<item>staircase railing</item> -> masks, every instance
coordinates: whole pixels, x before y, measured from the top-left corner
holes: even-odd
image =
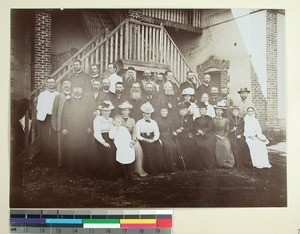
[[[105,34],[101,34],[91,40],[51,75],[56,81],[58,85],[62,79],[71,76],[73,70],[72,65],[75,60],[80,60],[84,71],[89,72],[90,64],[98,64],[99,66],[101,75],[104,76],[109,63],[112,63],[118,60],[138,61],[144,63],[152,63],[168,65],[172,71],[178,84],[179,84],[185,80],[186,71],[193,71],[190,67],[180,51],[166,30],[162,25],[154,25],[129,19],[124,21],[112,31],[106,35]],[[35,142],[38,138],[38,130],[37,121],[35,121],[36,112],[35,107],[35,103],[38,93],[43,87],[43,85],[31,93],[31,107],[26,114],[25,123],[25,134],[27,138],[25,140],[28,144]],[[32,124],[30,128],[30,118]]]

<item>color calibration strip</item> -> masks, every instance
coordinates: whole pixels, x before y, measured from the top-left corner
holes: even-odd
[[[145,234],[152,233],[171,234],[173,210],[10,210],[10,233],[93,233],[97,234],[108,233],[143,233]]]

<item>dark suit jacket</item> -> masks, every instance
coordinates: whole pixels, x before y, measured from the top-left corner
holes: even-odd
[[[62,94],[57,95],[54,100],[52,115],[51,121],[52,127],[54,131],[61,131],[62,117],[63,110],[66,99],[66,94],[64,93],[60,93]],[[68,95],[71,97],[71,94]]]

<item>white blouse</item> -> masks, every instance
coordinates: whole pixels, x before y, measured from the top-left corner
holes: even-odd
[[[100,115],[97,115],[94,120],[93,123],[94,136],[102,145],[105,141],[102,136],[102,133],[106,133],[109,132],[113,125],[113,119],[109,117],[110,118],[106,118]]]
[[[261,126],[260,125],[258,119],[254,116],[251,117],[247,114],[244,119],[245,121],[244,132],[244,136],[247,137],[253,137],[258,134],[261,134],[262,132]]]
[[[140,140],[144,140],[144,139],[141,135],[142,133],[151,134],[149,133],[154,133],[154,135],[153,140],[155,141],[159,139],[160,135],[159,129],[156,121],[152,120],[153,119],[149,120],[150,122],[150,123],[143,119],[137,121],[136,125],[136,129],[137,139]]]

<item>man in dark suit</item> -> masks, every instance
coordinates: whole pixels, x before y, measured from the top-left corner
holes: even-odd
[[[90,115],[92,115],[98,108],[102,102],[103,101],[101,95],[100,96],[100,91],[101,85],[99,80],[93,80],[92,83],[92,88],[93,90],[84,94],[85,97],[87,101],[89,110],[88,113]]]
[[[214,106],[214,105],[218,105],[216,104],[222,100],[222,99],[219,94],[219,90],[218,87],[212,87],[210,93],[209,99],[209,103]]]
[[[111,100],[113,99],[114,95],[114,94],[110,92],[109,87],[110,89],[110,81],[106,78],[107,79],[103,79],[102,84],[102,90],[101,88],[98,95],[98,99],[100,103],[101,103],[106,100],[112,101]]]
[[[124,92],[124,86],[122,82],[117,82],[115,86],[115,93],[112,98],[111,103],[112,101],[113,106],[115,106],[115,108],[116,109],[112,110],[111,116],[113,117],[121,114],[121,110],[117,107],[120,105],[125,101],[128,101],[129,98],[128,97]]]
[[[83,73],[81,62],[80,60],[75,60],[73,64],[73,73],[68,79],[71,81],[72,87],[78,86],[82,87],[83,91],[83,92],[87,92],[90,88],[90,79],[89,75],[84,72]]]
[[[197,88],[196,79],[196,78],[193,72],[192,71],[188,71],[186,75],[186,81],[182,83],[181,83],[180,87],[181,93],[184,89],[189,88],[193,88],[195,92]]]
[[[91,115],[87,115],[88,109],[89,104],[83,95],[83,88],[76,86],[78,87],[73,87],[73,93],[72,98],[65,103],[65,105],[62,116],[62,133],[65,138],[65,146],[67,150],[67,164],[70,168],[74,170],[81,169],[85,169],[87,164],[88,158],[87,150],[89,141],[91,135],[92,123]]]
[[[196,91],[195,98],[198,101],[200,101],[201,98],[204,93],[208,93],[206,94],[210,95],[211,87],[210,82],[211,78],[209,74],[205,74],[203,78],[204,80],[204,82],[200,85]]]

